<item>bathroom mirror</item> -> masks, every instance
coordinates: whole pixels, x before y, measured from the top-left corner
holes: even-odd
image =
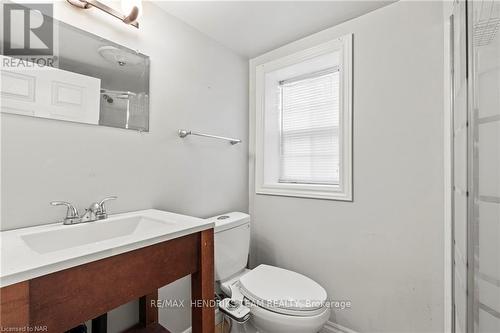
[[[150,61],[148,56],[65,23],[50,19],[54,30],[53,57],[28,57],[7,52],[3,47],[1,74],[1,112],[121,128],[148,132],[149,128],[149,81]],[[31,59],[40,63],[27,65]]]

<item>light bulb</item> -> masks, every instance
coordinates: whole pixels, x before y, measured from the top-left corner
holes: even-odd
[[[140,0],[122,0],[121,3],[123,13],[125,17],[124,22],[129,24],[132,23],[136,22],[141,15],[142,13],[142,1]]]

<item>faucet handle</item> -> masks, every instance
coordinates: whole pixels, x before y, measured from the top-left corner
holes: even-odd
[[[103,219],[107,218],[107,214],[105,204],[105,202],[112,200],[115,200],[119,197],[115,196],[108,196],[100,201],[98,204],[99,204],[99,209],[98,216],[99,214],[99,219]]]
[[[52,201],[50,204],[53,206],[67,206],[65,207],[69,209],[66,212],[66,218],[65,220],[75,219],[79,217],[78,214],[78,209],[74,206],[68,202],[64,201]]]

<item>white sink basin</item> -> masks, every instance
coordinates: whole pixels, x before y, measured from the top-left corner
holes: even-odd
[[[41,254],[65,249],[69,249],[80,246],[108,240],[133,234],[141,234],[146,233],[160,229],[168,224],[173,225],[171,222],[152,219],[144,216],[134,216],[130,217],[117,218],[109,221],[105,220],[65,226],[63,228],[21,235],[21,239],[32,249]]]
[[[70,225],[65,225],[58,223],[18,229],[0,232],[0,287],[2,287],[65,269],[130,251],[212,228],[215,224],[209,220],[152,209],[142,211],[113,215],[104,220]]]

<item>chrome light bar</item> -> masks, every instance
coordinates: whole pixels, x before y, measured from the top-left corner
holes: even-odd
[[[67,0],[70,4],[83,9],[88,9],[91,7],[95,7],[106,13],[111,15],[125,23],[133,26],[139,29],[139,23],[136,21],[140,13],[140,9],[136,6],[133,7],[130,12],[125,15],[106,5],[96,0]]]

